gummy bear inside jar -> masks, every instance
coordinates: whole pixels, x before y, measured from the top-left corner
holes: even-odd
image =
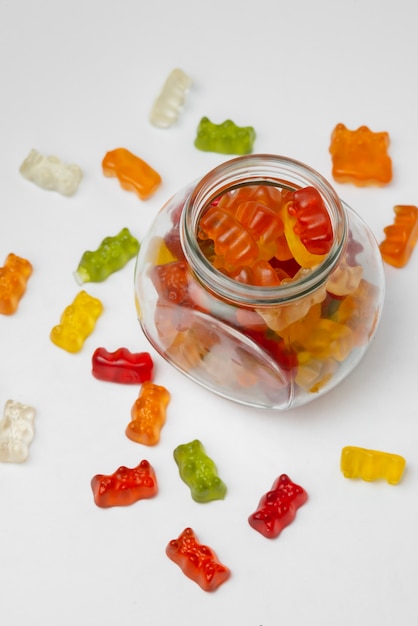
[[[331,220],[320,193],[313,187],[294,190],[263,184],[254,184],[236,188],[222,194],[210,203],[201,216],[197,235],[200,249],[213,266],[229,277],[242,283],[266,287],[271,287],[297,280],[304,271],[320,264],[331,248],[334,238]]]

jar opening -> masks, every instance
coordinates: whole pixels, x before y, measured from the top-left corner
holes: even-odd
[[[222,164],[210,172],[198,182],[186,202],[181,215],[180,232],[184,253],[196,278],[214,293],[226,300],[253,307],[291,301],[306,296],[319,286],[336,266],[346,244],[347,234],[347,221],[341,200],[328,182],[316,171],[300,162],[282,156],[259,154],[235,158]],[[301,198],[301,194],[305,195],[303,202],[310,212],[312,196],[322,210],[313,217],[317,220],[316,233],[321,232],[322,241],[311,236],[309,250],[299,234],[306,226],[303,216],[297,221],[294,198]],[[311,194],[307,199],[306,190]]]

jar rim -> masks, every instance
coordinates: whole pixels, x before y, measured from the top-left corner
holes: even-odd
[[[214,293],[226,300],[253,307],[292,301],[308,295],[318,287],[334,269],[339,260],[347,240],[347,218],[343,203],[330,183],[318,172],[309,166],[295,159],[275,154],[252,154],[234,158],[220,164],[196,182],[184,205],[180,220],[180,235],[185,256],[196,278]],[[222,194],[235,188],[256,184],[271,185],[277,187],[294,190],[309,186],[315,187],[323,199],[331,220],[334,236],[333,244],[323,260],[304,275],[295,280],[275,286],[260,286],[242,283],[227,276],[211,264],[196,241],[200,217],[209,204]]]

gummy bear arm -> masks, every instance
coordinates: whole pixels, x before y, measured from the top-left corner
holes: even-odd
[[[90,275],[86,269],[82,267],[79,267],[73,274],[77,283],[80,285],[84,284],[85,282],[89,282],[90,278]]]

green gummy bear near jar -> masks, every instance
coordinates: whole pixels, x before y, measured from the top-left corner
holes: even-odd
[[[193,500],[197,502],[202,503],[225,498],[227,489],[225,484],[218,475],[217,468],[213,460],[208,456],[202,443],[197,439],[188,443],[179,445],[174,451],[173,455],[176,463],[178,466],[181,479],[189,486]]]
[[[245,155],[252,152],[256,134],[254,128],[250,126],[244,127],[239,127],[231,120],[226,120],[220,124],[216,124],[210,121],[208,117],[203,117],[199,123],[194,144],[196,148],[202,151],[213,152],[232,155]]]
[[[159,212],[149,232],[142,242],[135,273],[136,306],[141,327],[154,348],[170,363],[195,382],[225,398],[254,407],[285,410],[306,404],[339,385],[357,365],[369,347],[378,327],[384,299],[384,273],[381,255],[374,235],[358,215],[340,199],[331,185],[317,172],[303,163],[282,156],[257,154],[238,157],[222,164],[172,197]]]
[[[140,247],[139,241],[131,234],[128,228],[124,228],[115,236],[107,237],[102,241],[97,250],[84,252],[74,275],[78,283],[81,284],[88,282],[101,282],[105,280],[113,273],[123,268],[131,259],[137,255]]]

